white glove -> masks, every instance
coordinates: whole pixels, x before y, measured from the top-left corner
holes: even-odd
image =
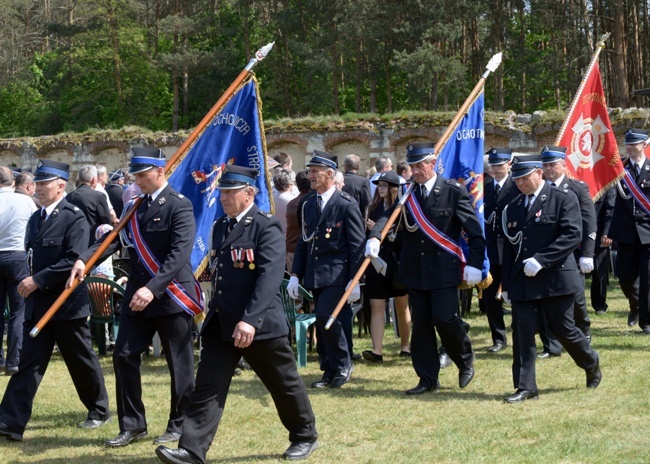
[[[347,303],[350,304],[360,299],[361,297],[360,287],[358,283],[357,283],[350,294],[347,299]],[[350,284],[349,282],[347,286],[346,285],[346,290],[347,290]]]
[[[368,240],[367,239],[365,254],[366,257],[377,258],[379,255],[380,246],[380,242],[377,238],[372,238]]]
[[[478,269],[471,266],[465,266],[463,275],[463,279],[469,286],[473,286],[481,282],[482,278],[482,270]]]
[[[586,274],[591,273],[594,269],[594,263],[593,258],[580,257],[579,262],[579,266],[582,273]]]
[[[507,291],[503,291],[501,294],[501,298],[503,302],[507,304],[509,307],[511,304],[511,302],[509,298],[508,293]]]
[[[295,300],[299,298],[299,282],[298,277],[294,276],[290,276],[289,282],[287,286],[287,290],[289,297]]]
[[[529,258],[522,261],[525,263],[524,271],[525,275],[529,277],[533,277],[542,269],[542,265],[534,258]]]

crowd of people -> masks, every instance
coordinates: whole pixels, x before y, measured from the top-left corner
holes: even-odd
[[[437,175],[434,143],[412,143],[395,167],[389,157],[378,157],[372,171],[361,176],[359,155],[346,155],[341,171],[337,155],[315,149],[304,170],[294,173],[290,155],[279,153],[268,166],[273,185],[274,215],[255,206],[257,169],[226,164],[217,185],[224,214],[213,223],[208,264],[213,292],[204,310],[201,291],[189,264],[195,230],[191,202],[166,182],[164,153],[158,148],[133,148],[128,171],[83,166],[78,172],[76,189],[65,195],[71,167],[63,162],[40,160],[33,174],[0,165],[0,307],[9,302],[6,353],[0,348],[0,363],[10,378],[0,404],[0,436],[21,442],[37,391],[56,345],[88,414],[78,427],[95,430],[111,420],[103,373],[91,342],[89,297],[84,278],[88,261],[102,247],[97,273],[114,278],[105,260],[127,248],[130,266],[113,355],[119,435],[104,442],[108,447],[122,447],[149,436],[140,372],[141,358],[158,332],[170,373],[170,411],[165,430],[154,438],[158,458],[165,463],[203,463],[220,424],[231,380],[243,358],[269,391],[291,442],[282,457],[291,460],[305,459],[319,446],[314,413],[291,348],[291,330],[283,310],[279,291],[284,277],[289,296],[299,300],[301,285],[313,293],[313,307],[303,304],[303,310],[315,312],[314,334],[322,378],[311,383],[311,388],[339,388],[354,379],[354,362],[384,363],[383,339],[389,299],[393,301],[400,342],[399,357],[410,359],[418,382],[404,394],[419,395],[440,389],[439,371],[452,361],[457,366],[459,388],[466,388],[475,376],[475,351],[459,309],[459,285],[471,288],[483,282],[482,266],[487,252],[492,279],[483,292],[481,306],[487,316],[492,342],[486,352],[497,353],[512,344],[513,394],[503,398],[508,404],[539,398],[534,365],[537,359],[560,356],[564,349],[585,373],[587,388],[597,388],[602,378],[599,354],[592,348],[584,275],[591,274],[591,305],[597,314],[605,313],[611,251],[616,250],[616,274],[630,306],[628,324],[650,335],[650,215],[637,198],[650,194],[650,165],[644,154],[649,132],[633,128],[625,133],[626,178],[594,202],[586,185],[567,176],[565,147],[545,146],[539,155],[517,155],[510,148],[494,147],[486,153],[484,225],[476,214],[466,188],[456,180]],[[352,303],[366,300],[372,349],[354,353]],[[75,290],[35,338],[28,335],[65,288]],[[196,374],[194,370],[193,318],[202,313],[201,353]],[[117,220],[130,208],[138,208],[118,237],[105,244]],[[512,307],[512,337],[508,341],[504,313]],[[537,352],[535,334],[539,332],[544,351]],[[0,319],[0,337],[5,336],[4,319]],[[469,251],[460,248],[461,233]]]

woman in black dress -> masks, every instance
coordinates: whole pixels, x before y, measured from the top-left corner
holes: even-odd
[[[387,299],[394,298],[401,342],[400,356],[410,356],[409,340],[411,327],[411,321],[406,290],[399,285],[396,280],[399,254],[401,250],[401,233],[395,232],[400,228],[397,220],[381,245],[379,256],[388,264],[385,276],[377,273],[373,266],[369,266],[366,272],[366,287],[364,293],[370,302],[371,314],[370,329],[373,349],[364,351],[362,355],[364,359],[374,362],[383,362],[382,348],[385,322],[385,307]],[[400,183],[400,177],[393,171],[388,171],[383,173],[376,179],[372,181],[377,186],[373,200],[370,206],[366,226],[368,233],[372,230],[376,221],[396,200]]]

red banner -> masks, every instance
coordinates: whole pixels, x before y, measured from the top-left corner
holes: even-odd
[[[590,75],[585,77],[584,85],[571,113],[566,117],[564,133],[560,136],[559,141],[556,145],[568,147],[566,162],[569,177],[581,180],[588,184],[592,198],[596,200],[617,180],[623,176],[624,171],[614,133],[612,129],[607,109],[598,62],[594,62]]]

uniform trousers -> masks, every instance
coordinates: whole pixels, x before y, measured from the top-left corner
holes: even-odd
[[[50,321],[43,328],[36,338],[32,338],[28,335],[35,325],[34,321],[26,321],[23,330],[24,343],[20,356],[19,371],[10,378],[0,405],[0,420],[16,432],[22,435],[31,416],[35,395],[46,371],[56,343],[72,379],[74,386],[81,401],[87,409],[89,419],[104,420],[109,417],[108,400],[103,374],[96,354],[93,349],[87,319],[81,318],[65,321]],[[61,395],[68,394],[62,390]]]
[[[639,316],[639,325],[642,329],[650,326],[650,245],[632,245],[619,243],[616,264],[618,278],[622,290],[629,302],[632,311],[636,303]]]
[[[435,387],[437,383],[440,369],[439,355],[437,346],[436,329],[449,356],[459,369],[470,369],[473,365],[474,356],[470,340],[458,315],[459,300],[457,287],[450,287],[431,290],[419,290],[408,288],[409,299],[412,309],[412,324],[411,351],[413,367],[420,379],[420,384],[429,387]]]
[[[207,454],[218,428],[224,409],[233,374],[242,355],[270,393],[282,423],[289,432],[289,441],[294,442],[314,442],[317,438],[315,419],[304,384],[297,370],[294,354],[287,336],[261,340],[254,340],[249,347],[241,349],[235,347],[232,342],[224,342],[221,338],[219,322],[216,313],[202,333],[202,349],[196,379],[196,385],[191,396],[191,404],[187,410],[179,446],[192,453],[201,463],[205,463]]]
[[[496,298],[501,282],[501,266],[497,264],[490,264],[490,272],[493,278],[491,285],[484,289],[482,301],[484,302],[489,326],[491,333],[493,344],[507,344],[506,330],[504,318],[503,305],[503,301]]]
[[[609,247],[596,247],[594,257],[594,269],[591,274],[591,305],[595,311],[606,311],[608,307],[606,300],[609,281]]]
[[[316,316],[317,348],[321,370],[332,376],[351,366],[350,340],[352,332],[352,312],[350,306],[346,303],[329,330],[324,329],[334,309],[339,302],[345,291],[345,286],[333,286],[313,290],[315,312]]]
[[[166,430],[172,432],[180,433],[194,383],[194,364],[192,326],[192,317],[184,311],[164,316],[146,318],[143,311],[132,314],[122,314],[118,335],[115,345],[113,360],[116,379],[116,398],[120,432],[147,429],[144,404],[142,400],[142,390],[140,370],[141,355],[148,350],[155,332],[159,334],[171,377],[171,395],[170,414]]]
[[[598,361],[598,356],[583,333],[575,326],[574,317],[574,295],[570,294],[527,301],[517,300],[512,300],[513,356],[513,381],[515,389],[537,390],[535,367],[536,354],[535,337],[535,332],[538,322],[538,314],[543,312],[546,317],[551,331],[579,367],[586,369],[594,367]]]
[[[4,364],[8,367],[18,367],[19,357],[23,339],[23,326],[25,310],[25,299],[19,295],[17,289],[21,281],[30,274],[26,259],[26,253],[22,251],[12,251],[10,252],[0,252],[0,367]],[[3,316],[7,299],[9,304],[9,317],[7,329],[7,353],[3,353],[2,342],[5,330],[5,324]]]

